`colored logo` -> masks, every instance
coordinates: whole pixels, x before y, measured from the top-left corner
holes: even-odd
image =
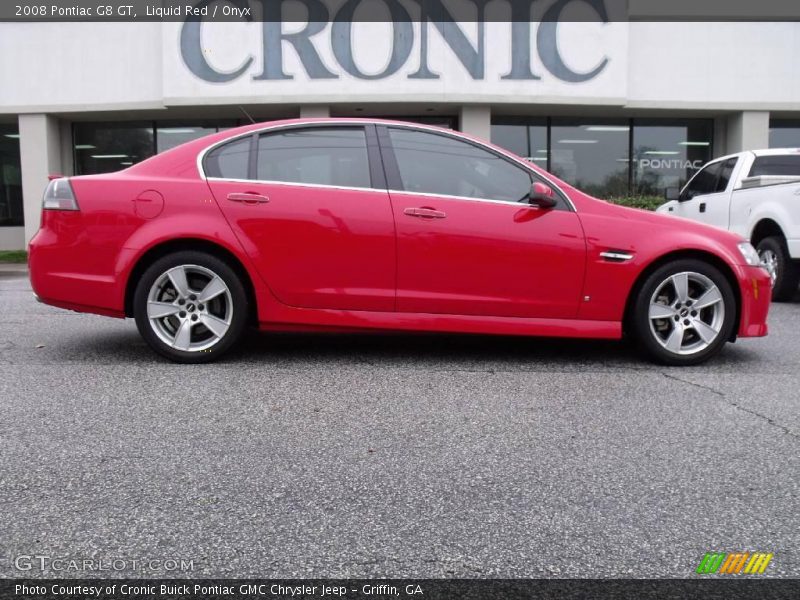
[[[769,553],[756,552],[752,553],[746,552],[731,553],[717,552],[711,552],[705,554],[697,568],[695,573],[702,574],[737,574],[741,573],[748,574],[763,574],[775,554]]]

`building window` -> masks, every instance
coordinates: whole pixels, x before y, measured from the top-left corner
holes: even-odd
[[[633,126],[632,194],[661,196],[668,187],[681,188],[702,166],[712,159],[712,143],[713,125],[710,120],[656,120],[634,119]]]
[[[99,123],[89,122],[84,123],[78,122],[73,125],[74,153],[75,173],[79,175],[113,172],[126,168],[155,154],[168,150],[186,142],[239,125],[238,119],[207,121],[151,121]]]
[[[162,121],[157,122],[156,132],[155,136],[156,142],[156,152],[160,153],[192,140],[230,128],[238,125],[236,120],[222,122],[208,122],[196,123]]]
[[[776,120],[774,119],[770,121],[769,138],[769,148],[796,148],[800,147],[800,120]]]
[[[103,173],[118,171],[152,156],[155,152],[154,135],[152,122],[124,122],[120,123],[74,123],[75,171],[77,175]]]
[[[535,163],[543,168],[548,169],[548,134],[547,122],[546,118],[536,119],[520,119],[511,117],[493,120],[491,128],[491,142]]]
[[[555,119],[548,121],[541,118],[520,118],[498,117],[492,121],[492,142],[530,160],[583,191],[601,198],[609,198],[631,195],[663,195],[665,188],[683,185],[704,164],[712,158],[713,121],[708,119]]]
[[[550,169],[553,174],[589,194],[602,198],[627,195],[629,187],[629,142],[630,126],[627,120],[612,121],[596,119],[591,121],[579,120],[554,120],[551,129],[551,146]]]
[[[19,141],[19,133],[16,125],[0,125],[0,227],[7,226],[23,226],[23,211]]]

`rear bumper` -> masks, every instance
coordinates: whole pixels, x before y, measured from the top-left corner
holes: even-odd
[[[771,299],[772,288],[770,278],[766,271],[760,267],[741,266],[738,273],[742,303],[741,308],[740,321],[738,333],[738,337],[762,337],[768,334],[767,320]]]
[[[118,278],[76,271],[75,267],[80,268],[80,262],[65,261],[65,250],[47,230],[40,230],[31,241],[28,248],[29,275],[34,294],[39,302],[65,309],[123,318],[125,316],[122,304]]]

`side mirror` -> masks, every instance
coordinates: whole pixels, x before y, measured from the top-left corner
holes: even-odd
[[[545,209],[553,208],[557,203],[552,188],[540,182],[535,182],[532,186],[528,198],[529,204]]]
[[[680,199],[680,188],[676,187],[669,187],[665,189],[664,197],[668,201],[676,201]]]

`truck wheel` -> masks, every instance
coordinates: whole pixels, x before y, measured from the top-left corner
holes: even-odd
[[[796,293],[800,277],[800,271],[790,257],[785,239],[774,236],[765,238],[758,243],[757,248],[762,264],[770,274],[773,288],[772,295],[772,301],[790,301]]]
[[[717,354],[730,338],[734,330],[736,318],[736,299],[730,284],[720,270],[706,262],[694,259],[681,259],[666,264],[657,269],[643,282],[634,300],[631,322],[632,332],[640,345],[656,362],[676,366],[683,366],[699,364]]]
[[[133,311],[139,332],[152,349],[170,360],[181,363],[207,363],[217,359],[234,345],[241,336],[247,323],[248,301],[243,284],[235,272],[227,263],[212,255],[196,251],[179,251],[158,259],[143,273],[134,292]]]

